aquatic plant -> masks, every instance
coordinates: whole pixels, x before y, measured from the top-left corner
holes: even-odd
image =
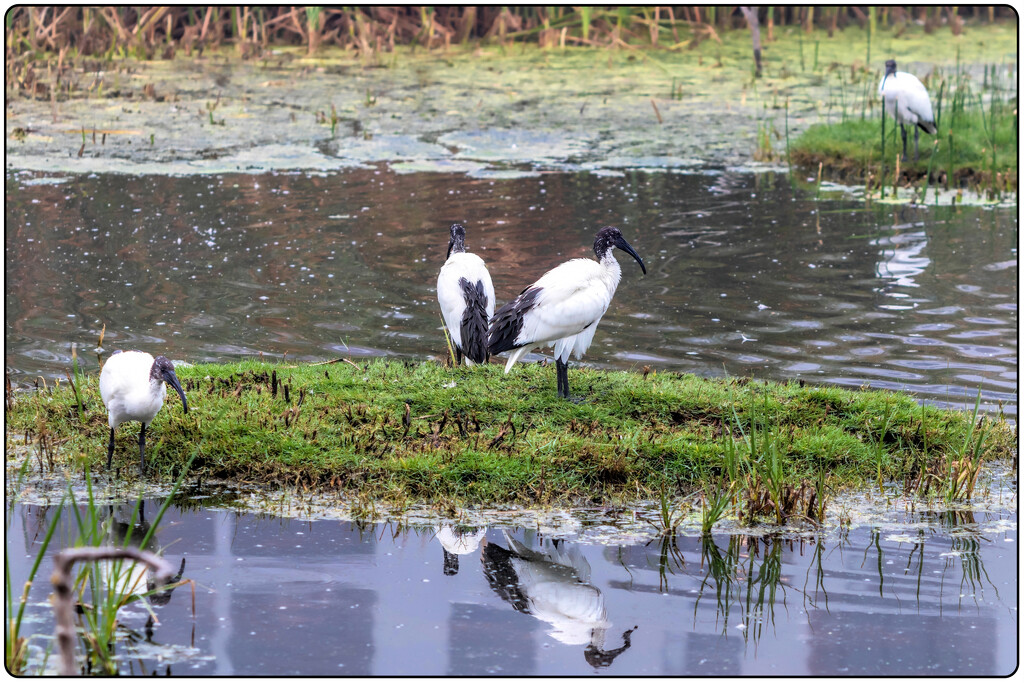
[[[127,561],[114,551],[133,548],[147,549],[163,516],[175,497],[195,457],[193,453],[154,518],[148,521],[142,518],[142,498],[136,498],[123,538],[112,531],[113,516],[104,514],[94,496],[91,477],[86,469],[87,496],[81,511],[70,485],[67,494],[75,524],[76,537],[71,548],[87,548],[108,553],[103,562],[91,561],[83,565],[70,585],[76,596],[81,627],[80,636],[85,658],[85,672],[112,675],[119,672],[115,645],[124,638],[119,633],[118,614],[122,608],[139,600],[154,617],[146,598],[175,588],[190,581],[179,581],[181,574],[167,581],[143,582],[143,575],[134,568],[140,557],[130,556]],[[120,542],[120,546],[111,547],[111,541]],[[136,531],[141,533],[141,537],[132,537]],[[88,554],[80,559],[91,559]]]
[[[978,419],[978,411],[980,406],[981,394],[980,389],[970,419],[970,425],[959,447],[950,451],[946,460],[946,478],[944,498],[947,502],[971,499],[980,469],[984,444],[989,435],[991,427],[987,418]]]
[[[884,493],[882,476],[884,460],[886,452],[883,446],[882,440],[889,431],[894,413],[893,412],[893,406],[891,402],[886,402],[881,421],[881,426],[878,430],[877,438],[872,428],[873,417],[869,416],[866,420],[865,425],[865,432],[868,437],[871,444],[876,464],[876,483],[880,493]],[[878,418],[873,418],[876,422]]]
[[[10,560],[5,552],[5,629],[5,669],[14,676],[27,674],[30,639],[20,635],[30,589],[36,578],[40,566],[57,528],[59,516],[54,516],[47,527],[42,540],[38,545],[32,565],[20,594],[16,595],[10,572]],[[15,518],[14,509],[19,499],[21,484],[27,474],[30,460],[27,456],[19,468],[16,483],[8,488],[7,531]],[[66,494],[58,505],[63,506]]]

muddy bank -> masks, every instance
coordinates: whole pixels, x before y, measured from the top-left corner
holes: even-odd
[[[706,40],[693,50],[541,49],[532,45],[426,51],[402,49],[363,61],[339,49],[308,59],[299,48],[276,49],[258,59],[243,60],[231,49],[154,61],[80,59],[64,72],[59,87],[42,88],[36,99],[8,98],[6,126],[7,168],[43,171],[194,174],[300,169],[329,171],[385,161],[398,171],[458,170],[476,176],[584,170],[618,174],[622,169],[746,165],[756,158],[775,164],[785,157],[785,130],[791,137],[813,123],[838,116],[841,109],[870,110],[876,71],[867,66],[864,33],[851,28],[828,39],[824,32],[805,35],[791,28],[776,31],[777,39],[765,46],[765,78],[753,80],[747,32],[728,32],[721,43]],[[958,59],[979,65],[1015,59],[1015,29],[1001,24],[974,29],[955,39],[959,55],[949,51],[949,38],[909,32],[900,37],[875,36],[871,64],[887,54],[907,55],[907,67],[923,73]],[[770,131],[771,151],[758,144],[759,129]]]

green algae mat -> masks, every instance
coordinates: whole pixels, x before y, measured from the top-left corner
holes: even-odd
[[[677,373],[605,371],[571,367],[575,403],[556,397],[554,368],[538,364],[521,365],[505,376],[501,364],[453,369],[437,363],[379,360],[297,365],[248,361],[235,364],[182,365],[177,369],[191,409],[185,415],[173,391],[147,432],[146,479],[175,479],[194,455],[188,480],[216,479],[337,492],[397,505],[423,502],[447,505],[484,504],[564,505],[621,504],[694,492],[735,494],[745,499],[747,512],[783,519],[792,514],[811,517],[828,493],[846,486],[896,484],[906,491],[953,500],[969,498],[983,462],[1016,457],[1016,429],[999,417],[979,416],[972,405],[955,412],[920,405],[908,394],[736,379],[708,379]],[[6,392],[7,444],[28,443],[29,470],[68,466],[102,475],[109,431],[95,375],[79,376],[72,386],[66,381],[29,391]],[[122,479],[138,478],[137,422],[118,428],[112,476]]]

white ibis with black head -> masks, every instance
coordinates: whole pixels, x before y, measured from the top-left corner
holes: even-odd
[[[489,273],[483,260],[478,255],[465,251],[465,229],[463,225],[456,223],[450,226],[450,238],[446,260],[439,273],[437,284],[437,295],[445,323],[449,331],[456,355],[456,364],[460,366],[464,355],[467,365],[488,361],[487,340],[487,327],[495,306],[495,293]]]
[[[536,344],[554,345],[559,396],[569,399],[567,370],[570,353],[575,353],[578,360],[591,344],[598,324],[608,308],[621,277],[621,269],[613,254],[615,248],[621,249],[636,259],[645,275],[646,271],[643,261],[615,227],[606,227],[598,231],[593,245],[598,261],[582,258],[570,260],[549,271],[496,312],[491,321],[488,339],[488,349],[491,355],[512,350],[506,364],[505,373]]]
[[[140,473],[144,472],[144,455],[146,427],[151,423],[163,405],[167,393],[165,383],[170,384],[181,397],[184,413],[188,412],[186,396],[176,376],[172,362],[164,356],[154,357],[147,353],[139,351],[116,351],[104,364],[100,378],[100,393],[108,412],[108,422],[110,429],[107,467],[109,471],[114,449],[114,436],[116,428],[124,422],[138,421],[142,424],[139,436]]]
[[[903,145],[902,159],[906,161],[907,135],[904,124],[914,125],[915,161],[919,158],[918,147],[920,130],[933,135],[937,132],[929,96],[926,89],[919,79],[910,73],[898,71],[895,60],[886,60],[886,70],[879,87],[879,93],[883,98],[885,110],[900,126]]]

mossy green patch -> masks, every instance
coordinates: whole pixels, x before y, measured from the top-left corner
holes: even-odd
[[[746,454],[742,473],[758,473],[765,453],[781,453],[785,484],[827,478],[836,486],[867,482],[879,474],[887,480],[906,481],[943,476],[943,464],[960,459],[975,430],[971,414],[918,405],[910,395],[725,379],[707,379],[676,373],[609,372],[573,367],[569,377],[580,404],[557,398],[553,368],[522,364],[505,376],[500,365],[450,369],[433,362],[376,360],[358,364],[276,365],[248,361],[235,364],[183,366],[177,370],[190,404],[186,415],[173,392],[148,432],[147,477],[174,478],[195,451],[192,475],[341,492],[386,502],[503,503],[578,505],[650,499],[663,490],[685,494],[727,474],[723,457],[729,446]],[[94,472],[103,468],[108,430],[95,375],[78,381],[86,410],[80,417],[73,393],[65,385],[11,395],[7,415],[8,436],[27,434],[46,463],[87,461]],[[118,428],[114,465],[122,477],[137,477],[136,423]],[[1015,452],[1014,431],[1006,423],[989,421],[982,449],[984,459],[1008,458]]]

